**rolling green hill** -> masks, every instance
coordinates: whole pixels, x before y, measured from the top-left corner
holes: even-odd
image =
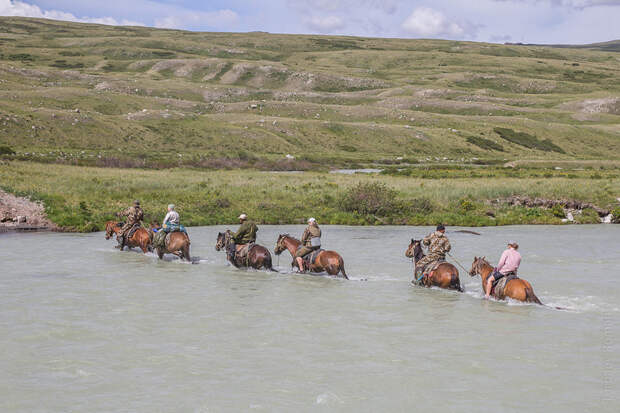
[[[307,35],[280,35],[264,33],[204,33],[136,27],[118,27],[24,18],[0,17],[0,143],[17,152],[15,158],[107,166],[161,166],[181,164],[211,168],[249,166],[267,168],[303,168],[314,163],[326,166],[385,162],[396,163],[543,160],[620,160],[620,54],[600,50],[429,40],[382,39]]]

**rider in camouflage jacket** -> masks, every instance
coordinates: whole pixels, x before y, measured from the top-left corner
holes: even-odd
[[[445,261],[445,256],[451,249],[451,245],[449,240],[445,235],[445,227],[442,225],[438,225],[437,230],[423,239],[422,244],[428,247],[428,254],[416,263],[416,267],[415,271],[416,279],[420,278],[426,267],[437,262]]]
[[[120,234],[117,236],[120,249],[123,250],[123,249],[127,242],[127,235],[131,228],[137,224],[141,223],[144,217],[143,211],[140,206],[140,202],[138,200],[134,201],[134,205],[119,213],[119,216],[123,216],[127,218],[126,222],[122,228]]]

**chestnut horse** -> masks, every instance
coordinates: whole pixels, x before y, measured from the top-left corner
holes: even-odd
[[[190,249],[190,241],[187,233],[179,231],[175,231],[170,233],[166,238],[165,248],[157,247],[156,250],[159,259],[162,259],[165,253],[169,253],[191,262]],[[152,237],[155,226],[151,224],[150,232]]]
[[[505,285],[503,295],[495,298],[502,299],[508,297],[519,301],[536,303],[537,304],[542,304],[534,292],[530,283],[523,279],[517,278],[508,281]],[[472,277],[478,274],[481,274],[483,292],[484,292],[488,277],[492,274],[493,268],[484,257],[475,257],[469,273]]]
[[[423,285],[427,287],[435,286],[446,289],[452,289],[463,293],[463,290],[460,284],[458,268],[449,263],[445,262],[438,265],[436,269],[427,276],[425,276],[419,280],[414,279],[412,282],[415,284]],[[414,270],[415,268],[415,263],[422,259],[425,255],[422,249],[421,240],[411,239],[411,242],[405,253],[405,256],[414,260]]]
[[[309,270],[316,273],[325,272],[332,276],[338,276],[341,272],[342,278],[349,279],[346,274],[342,257],[336,251],[321,251],[317,256],[314,262],[309,266]],[[298,249],[301,245],[301,241],[286,234],[281,234],[278,238],[274,252],[276,255],[280,255],[284,250],[288,250],[293,258],[292,267],[298,267],[297,261],[294,257]]]
[[[272,258],[269,250],[262,246],[257,244],[255,244],[248,253],[246,260],[238,260],[236,257],[231,260],[227,253],[227,257],[230,263],[238,268],[249,268],[249,267],[257,269],[263,268],[270,271],[275,271],[272,266]],[[231,230],[228,230],[222,234],[222,232],[218,233],[215,249],[218,251],[223,250],[227,252],[230,245],[233,242]],[[245,246],[237,246],[237,251],[238,251]]]
[[[143,228],[138,228],[134,233],[131,238],[127,239],[125,245],[130,248],[136,247],[140,247],[144,253],[152,250],[151,243],[151,238],[148,231]],[[106,222],[106,233],[105,237],[108,241],[115,233],[118,237],[124,224],[121,222],[111,221]]]

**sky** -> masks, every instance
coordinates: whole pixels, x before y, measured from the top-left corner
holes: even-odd
[[[548,44],[581,44],[620,39],[620,0],[349,0],[94,0],[0,0],[0,15],[39,17],[62,20],[108,24],[135,25],[203,31],[222,31],[239,32],[262,31],[276,33],[353,35],[373,37],[434,38],[481,41],[498,43],[513,42]]]

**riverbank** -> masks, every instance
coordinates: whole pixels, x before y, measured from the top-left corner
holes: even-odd
[[[441,221],[447,225],[482,226],[529,224],[562,224],[569,211],[576,223],[600,223],[601,218],[594,208],[589,207],[576,211],[566,210],[556,203],[518,204],[509,201],[515,196],[549,200],[570,200],[619,214],[620,178],[616,171],[559,171],[513,170],[513,176],[494,176],[474,170],[467,176],[462,169],[445,169],[435,178],[426,178],[378,174],[280,173],[247,170],[211,171],[188,169],[145,170],[84,167],[13,161],[0,167],[0,184],[4,190],[18,197],[27,197],[33,202],[43,206],[46,219],[64,230],[88,232],[102,229],[105,221],[113,219],[116,212],[129,205],[135,199],[140,199],[145,210],[146,221],[159,221],[164,217],[166,204],[175,203],[186,226],[235,224],[237,216],[243,212],[262,224],[297,224],[312,216],[324,224],[359,225],[434,225]]]
[[[6,192],[0,189],[0,233],[16,231],[28,231],[26,232],[39,231],[58,230],[57,226],[47,218],[44,205],[40,202],[35,202],[25,197],[19,197]]]

